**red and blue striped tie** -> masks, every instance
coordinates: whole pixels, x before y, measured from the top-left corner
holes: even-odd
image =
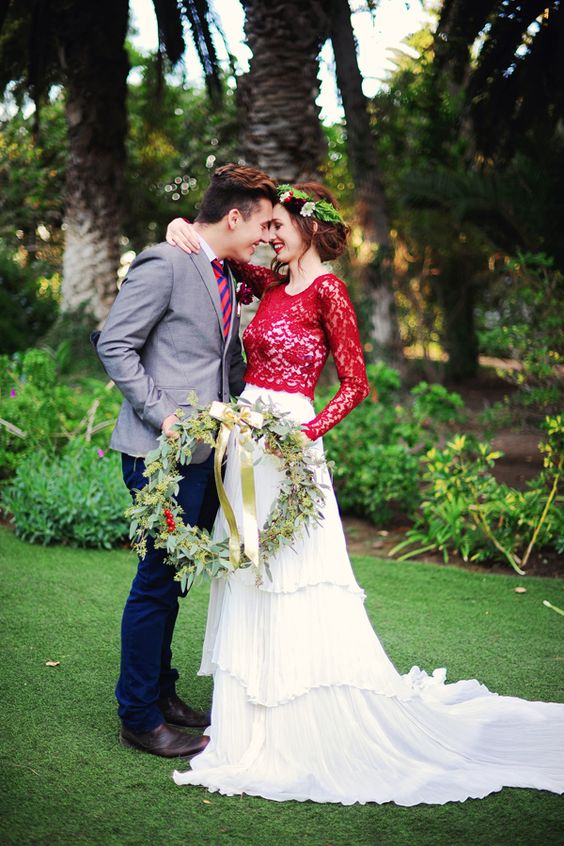
[[[217,258],[211,261],[211,264],[215,274],[218,286],[223,318],[223,328],[224,338],[228,337],[232,313],[232,302],[230,286],[222,262]]]

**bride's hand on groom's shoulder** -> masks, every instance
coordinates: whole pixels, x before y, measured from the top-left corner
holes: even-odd
[[[200,242],[197,234],[192,224],[185,219],[180,217],[174,219],[168,224],[166,232],[166,242],[172,246],[178,246],[188,254],[200,252]]]

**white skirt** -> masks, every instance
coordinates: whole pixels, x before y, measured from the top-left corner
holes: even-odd
[[[445,685],[445,669],[435,670],[431,677],[417,667],[400,676],[385,653],[364,610],[364,594],[355,579],[347,553],[343,529],[325,464],[317,471],[327,486],[323,523],[280,552],[270,563],[271,576],[257,587],[251,567],[213,582],[200,674],[215,676],[209,746],[191,761],[190,771],[173,773],[175,783],[201,785],[228,795],[246,793],[278,801],[290,800],[343,803],[394,802],[400,805],[436,804],[482,797],[505,786],[535,788],[564,793],[564,705],[497,696],[474,679]],[[263,525],[278,489],[279,468],[275,457],[267,455],[254,467],[259,524]],[[302,423],[311,420],[315,413],[305,396],[247,386],[243,395],[252,403],[260,396]],[[235,452],[230,451],[224,484],[236,514],[241,512],[240,475]],[[216,522],[215,536],[225,537],[228,529],[221,512]],[[322,453],[321,439],[314,447]]]

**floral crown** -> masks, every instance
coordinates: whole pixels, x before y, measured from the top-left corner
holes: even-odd
[[[280,203],[288,207],[290,211],[298,213],[304,217],[314,217],[322,221],[335,224],[344,222],[342,217],[338,210],[327,199],[315,200],[306,193],[295,188],[288,184],[282,184],[277,187],[277,192]]]

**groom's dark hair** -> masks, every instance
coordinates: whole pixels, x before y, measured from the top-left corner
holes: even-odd
[[[227,164],[215,170],[212,176],[210,185],[203,196],[198,214],[196,218],[197,222],[210,224],[219,222],[231,209],[235,208],[239,210],[244,219],[248,219],[256,208],[259,200],[263,198],[271,201],[273,205],[277,202],[276,184],[274,180],[258,168],[246,165]]]

